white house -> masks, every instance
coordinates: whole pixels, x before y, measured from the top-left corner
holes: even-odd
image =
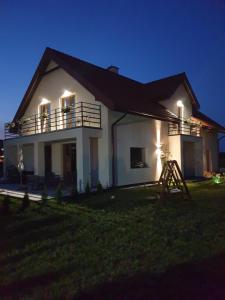
[[[218,132],[225,132],[223,127],[199,111],[200,106],[188,80],[184,73],[144,84],[118,74],[118,68],[112,66],[106,69],[94,65],[47,47],[28,88],[12,122],[7,124],[4,146],[5,150],[5,168],[18,165],[18,147],[22,148],[23,154],[24,170],[40,177],[50,173],[58,175],[68,184],[76,182],[78,188],[81,192],[88,181],[94,188],[99,180],[104,187],[109,186],[120,186],[155,181],[159,178],[162,166],[162,157],[177,160],[183,172],[186,177],[202,176],[207,172],[217,171],[218,165],[218,147],[217,136]]]

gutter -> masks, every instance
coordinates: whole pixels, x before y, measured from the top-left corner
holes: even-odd
[[[116,155],[115,138],[115,128],[118,123],[127,116],[127,113],[124,113],[124,114],[113,123],[112,122],[111,128],[112,144],[112,186],[115,187],[116,185]]]

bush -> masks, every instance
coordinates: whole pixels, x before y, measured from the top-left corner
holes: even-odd
[[[26,191],[22,200],[21,207],[20,206],[19,211],[24,211],[30,206],[30,202],[28,193]]]
[[[57,186],[55,198],[58,203],[61,204],[62,204],[62,185],[63,184],[59,183],[58,188]]]
[[[10,213],[10,209],[11,201],[9,195],[4,195],[4,198],[3,198],[1,210],[2,214],[8,214]]]
[[[102,193],[103,192],[103,188],[101,183],[99,180],[96,187],[97,189],[98,194],[99,193]]]
[[[88,180],[85,187],[85,194],[88,196],[89,195],[91,191],[90,186]]]

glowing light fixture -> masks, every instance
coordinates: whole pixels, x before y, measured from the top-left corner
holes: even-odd
[[[67,97],[72,95],[72,93],[70,91],[66,90],[65,90],[62,96],[63,97]]]
[[[222,183],[221,177],[220,174],[216,174],[216,175],[212,177],[213,183],[218,184]]]
[[[42,100],[40,104],[40,105],[44,105],[50,103],[50,101],[48,99],[44,98],[42,98]]]
[[[182,101],[180,100],[177,101],[177,106],[179,107],[183,107],[184,106]]]

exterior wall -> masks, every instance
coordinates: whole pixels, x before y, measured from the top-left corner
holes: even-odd
[[[33,144],[27,144],[22,147],[23,154],[24,170],[27,171],[34,171],[34,148]]]
[[[175,135],[173,136],[169,136],[169,143],[170,159],[173,160],[177,160],[178,164],[180,167],[183,174],[184,174],[184,142],[189,142],[194,143],[194,155],[195,173],[195,177],[199,177],[203,176],[203,162],[202,155],[203,151],[202,142],[202,138],[198,137],[191,136],[185,135]]]
[[[37,88],[25,113],[23,117],[27,117],[38,113],[39,107],[43,98],[47,99],[50,103],[51,107],[51,111],[60,107],[61,107],[61,103],[60,99],[65,91],[68,91],[75,95],[75,101],[78,102],[82,101],[85,102],[89,102],[99,104],[101,103],[96,102],[94,96],[77,81],[62,69],[60,68],[44,76]]]
[[[160,148],[162,144],[167,143],[167,123],[151,119],[146,119],[139,117],[129,115],[122,120],[115,128],[116,157],[116,179],[117,185],[127,185],[158,180],[162,167],[160,158],[161,154]],[[130,147],[141,147],[145,149],[145,161],[147,166],[143,168],[131,168],[130,163]]]
[[[17,167],[18,163],[17,156],[17,146],[16,144],[7,146],[6,145],[5,141],[4,143],[4,156],[5,154],[4,161],[4,168],[6,168],[8,166],[12,166],[12,165],[16,167]]]
[[[186,119],[190,118],[192,115],[192,105],[190,97],[187,92],[184,86],[185,85],[180,85],[174,94],[167,100],[159,102],[169,110],[169,111],[173,113],[177,116],[178,114],[178,109],[177,102],[181,100],[184,106],[183,111],[183,118]]]
[[[177,160],[178,164],[183,172],[182,161],[182,150],[181,139],[181,135],[176,135],[172,136],[169,136],[168,138],[169,142],[169,146],[170,158],[172,160]]]
[[[215,172],[218,171],[218,166],[219,168],[218,162],[219,158],[219,154],[218,139],[217,132],[213,131],[209,131],[205,129],[202,129],[203,145],[203,169],[205,173],[207,170],[206,154],[207,150],[209,150],[211,154],[211,163],[210,170],[211,172]]]

